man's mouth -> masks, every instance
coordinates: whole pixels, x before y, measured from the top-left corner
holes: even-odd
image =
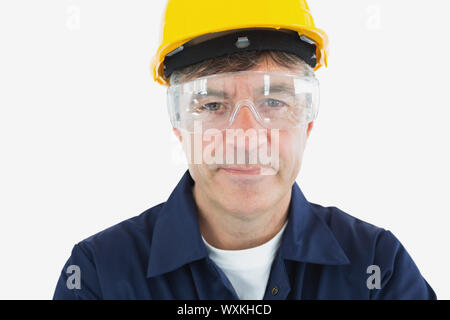
[[[247,166],[241,165],[243,166],[230,166],[220,168],[222,169],[228,173],[238,175],[260,175],[261,173],[261,167],[259,166]]]

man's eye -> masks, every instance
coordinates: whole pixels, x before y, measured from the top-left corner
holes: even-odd
[[[275,99],[268,99],[266,100],[265,100],[264,104],[269,107],[280,107],[285,106],[285,103],[279,100]]]
[[[215,102],[211,102],[213,103],[208,103],[201,106],[202,111],[203,110],[212,111],[216,111],[220,109],[222,105],[221,103]]]

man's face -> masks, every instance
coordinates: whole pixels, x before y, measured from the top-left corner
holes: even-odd
[[[218,144],[216,138],[205,139],[205,134],[201,137],[195,137],[195,133],[189,133],[190,147],[184,151],[190,153],[189,170],[191,175],[195,182],[196,193],[205,199],[211,204],[243,219],[250,219],[260,212],[268,210],[285,197],[290,194],[292,186],[299,172],[307,139],[313,126],[312,122],[287,130],[274,130],[266,129],[256,120],[254,115],[248,107],[241,107],[238,112],[234,121],[228,130],[238,132],[255,132],[264,134],[265,139],[258,139],[256,144],[249,140],[227,139],[224,131],[222,137],[222,143]],[[240,152],[246,155],[245,163],[237,162],[237,156],[234,163],[227,162],[220,164],[203,161],[199,164],[192,161],[194,152],[193,141],[201,142],[202,150],[208,150],[214,155],[220,147],[225,157],[228,151],[232,151],[236,156]],[[298,70],[284,68],[272,62],[264,61],[251,70],[257,71],[285,72],[302,74],[302,67],[298,66]],[[270,164],[258,162],[252,163],[249,156],[251,152],[261,152],[261,146],[266,154],[278,158]],[[248,99],[248,84],[244,81],[233,83],[235,100]],[[173,130],[181,141],[187,138],[177,129]],[[255,145],[257,146],[258,151],[253,150]],[[272,152],[276,149],[277,153]]]

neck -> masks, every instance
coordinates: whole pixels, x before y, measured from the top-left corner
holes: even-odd
[[[270,240],[280,231],[287,219],[289,206],[291,198],[291,192],[289,192],[275,204],[266,210],[257,213],[239,212],[231,212],[211,201],[201,191],[200,193],[196,184],[194,184],[193,192],[199,215],[199,225],[201,234],[210,245],[219,249],[226,250],[241,250],[255,247],[263,244]]]

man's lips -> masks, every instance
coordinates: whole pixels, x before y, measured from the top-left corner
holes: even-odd
[[[261,172],[261,167],[257,166],[226,166],[228,167],[224,167],[220,168],[222,169],[228,173],[233,174],[237,174],[237,175],[241,174],[250,175],[259,175]]]

